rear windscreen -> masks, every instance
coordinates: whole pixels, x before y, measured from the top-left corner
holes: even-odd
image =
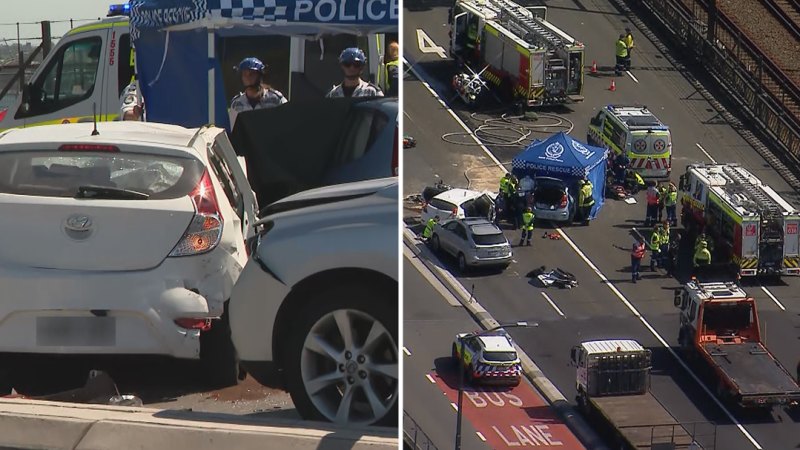
[[[189,194],[199,182],[204,169],[203,163],[195,159],[171,157],[158,155],[88,152],[28,152],[0,153],[0,193],[35,196],[62,197],[76,197],[81,186],[103,187],[128,190],[148,194],[150,199],[165,199],[178,198]]]
[[[516,360],[517,358],[516,352],[507,352],[494,351],[490,352],[484,352],[483,356],[486,361],[505,362],[510,362]]]
[[[505,236],[501,233],[496,234],[473,235],[473,239],[476,245],[495,245],[504,244],[507,242]]]

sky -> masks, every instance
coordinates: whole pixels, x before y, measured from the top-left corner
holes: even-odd
[[[22,23],[35,22],[46,20],[50,21],[76,19],[90,19],[95,20],[99,17],[105,17],[110,4],[127,2],[123,0],[2,0],[3,13],[0,17],[0,39],[16,39],[16,23],[20,21],[20,37],[41,37],[41,25],[22,25]],[[53,36],[60,36],[69,29],[69,22],[64,23],[52,23],[51,28]],[[75,22],[76,26],[85,22]]]

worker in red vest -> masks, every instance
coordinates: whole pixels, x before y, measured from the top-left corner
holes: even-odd
[[[632,282],[635,283],[641,278],[640,272],[641,262],[645,254],[646,250],[644,239],[640,236],[637,236],[632,248],[631,255],[631,264]]]
[[[655,181],[648,181],[648,188],[646,192],[646,197],[647,207],[646,212],[645,227],[649,227],[657,221],[657,218],[659,206],[659,201],[660,195],[656,185]]]

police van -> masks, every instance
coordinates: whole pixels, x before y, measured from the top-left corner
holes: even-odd
[[[130,4],[110,5],[107,18],[75,28],[65,34],[33,74],[22,93],[4,115],[0,113],[0,130],[41,125],[92,121],[96,110],[97,121],[111,121],[119,119],[122,92],[135,78],[135,52],[131,42],[130,25]],[[396,33],[369,34],[363,37],[341,32],[320,37],[293,36],[270,34],[230,38],[228,45],[218,51],[222,68],[222,82],[226,98],[230,99],[241,90],[241,81],[233,69],[243,57],[257,55],[269,64],[268,77],[270,84],[292,100],[324,97],[333,84],[341,82],[342,74],[337,60],[338,52],[347,47],[359,46],[367,52],[368,62],[364,76],[381,84],[385,81],[380,76],[385,70],[383,55],[390,42],[397,39]],[[297,5],[303,13],[308,6],[307,2]]]
[[[630,160],[630,168],[634,170],[644,178],[668,178],[671,172],[672,154],[672,143],[670,129],[644,106],[609,105],[602,109],[598,113],[590,122],[587,139],[590,144],[612,150],[615,155],[625,154]]]

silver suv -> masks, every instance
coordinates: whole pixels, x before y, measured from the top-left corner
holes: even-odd
[[[437,252],[441,250],[452,255],[457,258],[459,270],[463,272],[472,267],[496,266],[505,269],[512,261],[512,253],[511,246],[501,230],[493,223],[483,218],[450,219],[439,223],[434,227],[430,242],[432,249]]]

